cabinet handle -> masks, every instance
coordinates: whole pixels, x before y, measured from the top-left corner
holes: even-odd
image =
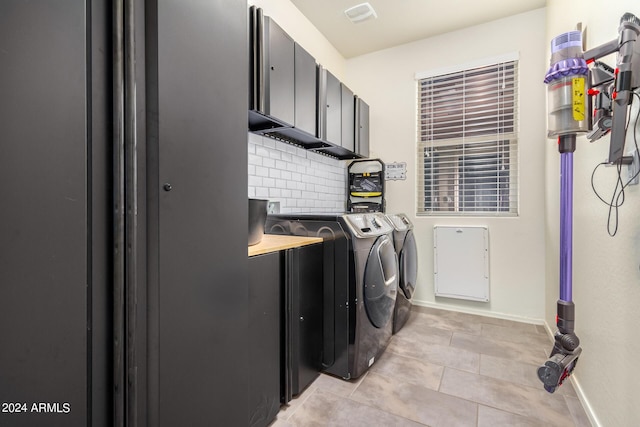
[[[168,192],[172,190],[172,185],[170,183],[166,183],[163,185],[163,189]]]

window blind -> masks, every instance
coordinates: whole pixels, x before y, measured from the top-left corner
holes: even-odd
[[[499,215],[512,216],[518,214],[518,149],[517,145],[518,109],[518,61],[514,60],[418,79],[418,134],[417,215],[437,214],[456,215]]]

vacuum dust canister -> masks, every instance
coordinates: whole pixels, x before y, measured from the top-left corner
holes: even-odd
[[[588,132],[587,83],[588,67],[582,53],[582,35],[580,31],[572,31],[560,35],[554,38],[551,43],[551,54],[550,67],[543,81],[547,84],[548,118],[548,138],[555,138],[562,135],[573,134],[581,132]]]

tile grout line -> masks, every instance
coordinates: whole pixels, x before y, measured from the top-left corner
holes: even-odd
[[[368,368],[367,370],[359,379],[357,384],[355,387],[347,397],[351,398],[351,397],[360,386],[365,379],[368,374],[369,374],[370,370]]]
[[[430,427],[429,425],[406,417],[402,415],[382,409],[369,403],[360,401],[352,398],[353,394],[362,383],[371,370],[369,368],[362,377],[360,382],[352,392],[346,397],[353,402],[358,404],[364,406],[380,411],[393,416],[394,417],[401,418],[410,422],[428,427]],[[391,379],[393,379],[387,375],[382,373],[376,372],[374,374]],[[434,391],[434,390],[423,387],[428,390]]]

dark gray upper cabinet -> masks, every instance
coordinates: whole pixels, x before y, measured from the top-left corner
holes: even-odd
[[[319,119],[320,137],[327,141],[340,147],[346,152],[354,152],[355,146],[355,113],[354,94],[349,88],[338,80],[332,73],[325,69],[321,69],[321,76],[319,110]]]
[[[357,158],[355,151],[355,129],[354,94],[331,73],[317,64],[315,58],[294,41],[290,36],[259,8],[252,5],[249,9],[249,65],[251,76],[249,80],[249,131],[291,143],[342,159]]]
[[[356,96],[355,101],[355,108],[356,130],[355,135],[356,139],[355,148],[355,152],[363,157],[369,157],[369,105],[360,98]]]
[[[355,151],[355,112],[354,93],[345,85],[341,83],[341,146],[350,151]]]
[[[317,65],[315,59],[296,42],[295,47],[295,114],[294,123],[295,127],[304,131],[312,135],[317,136],[317,122],[316,118],[317,104]]]
[[[339,80],[331,73],[327,70],[325,70],[325,101],[324,105],[325,109],[325,118],[326,116],[324,139],[331,143],[341,146],[341,136],[342,138],[341,125],[342,120],[341,107],[342,103],[341,98],[341,85]]]
[[[295,95],[294,91],[295,71],[294,42],[271,18],[264,17],[264,41],[266,45],[263,50],[264,60],[264,73],[265,77],[264,88],[264,112],[292,126],[295,120]]]

